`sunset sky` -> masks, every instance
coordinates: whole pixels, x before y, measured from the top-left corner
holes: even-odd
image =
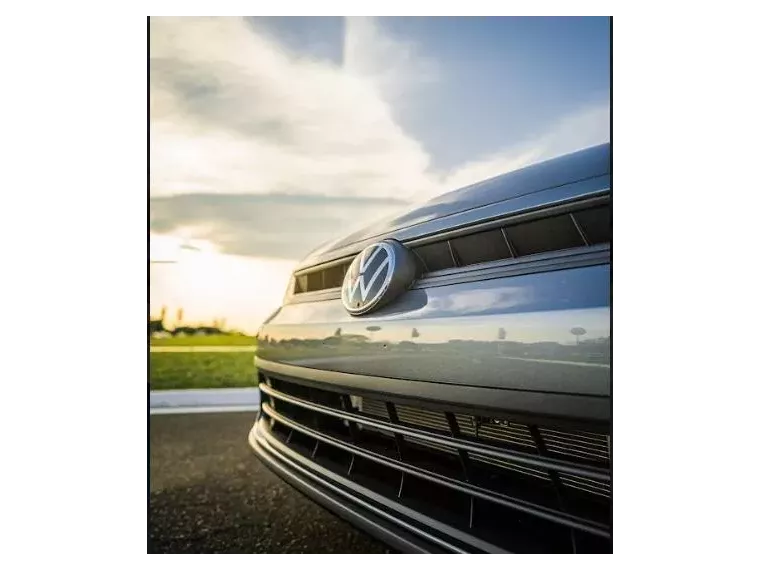
[[[166,306],[171,318],[182,306],[186,323],[225,318],[227,325],[252,333],[281,302],[290,272],[300,257],[325,241],[432,196],[535,162],[609,140],[609,23],[607,18],[242,18],[150,18],[150,207],[151,261],[175,261],[151,264],[150,301],[153,316]]]

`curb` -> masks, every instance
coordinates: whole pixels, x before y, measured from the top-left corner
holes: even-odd
[[[159,390],[150,392],[150,414],[206,413],[253,411],[259,411],[259,388],[227,388],[225,389]]]

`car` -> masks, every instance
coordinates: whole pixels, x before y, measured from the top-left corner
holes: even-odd
[[[443,195],[313,250],[296,268],[280,308],[261,325],[256,359],[261,405],[248,439],[256,455],[277,475],[323,506],[401,552],[550,553],[609,553],[611,547],[611,148],[602,144],[522,168]]]

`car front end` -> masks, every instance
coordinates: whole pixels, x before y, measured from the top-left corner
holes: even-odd
[[[611,225],[610,147],[602,145],[524,168],[442,196],[408,212],[321,247],[306,258],[295,271],[282,305],[261,327],[256,355],[262,408],[248,438],[257,456],[278,475],[319,503],[402,552],[611,552],[611,434],[610,309]]]

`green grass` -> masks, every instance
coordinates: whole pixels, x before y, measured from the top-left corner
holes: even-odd
[[[150,390],[213,388],[253,387],[257,385],[257,376],[254,364],[254,355],[248,352],[213,353],[182,352],[178,353],[150,353]]]
[[[257,338],[253,337],[240,335],[211,335],[209,336],[193,336],[179,337],[157,338],[151,338],[150,342],[151,346],[207,346],[211,345],[216,346],[247,346],[256,345]]]

